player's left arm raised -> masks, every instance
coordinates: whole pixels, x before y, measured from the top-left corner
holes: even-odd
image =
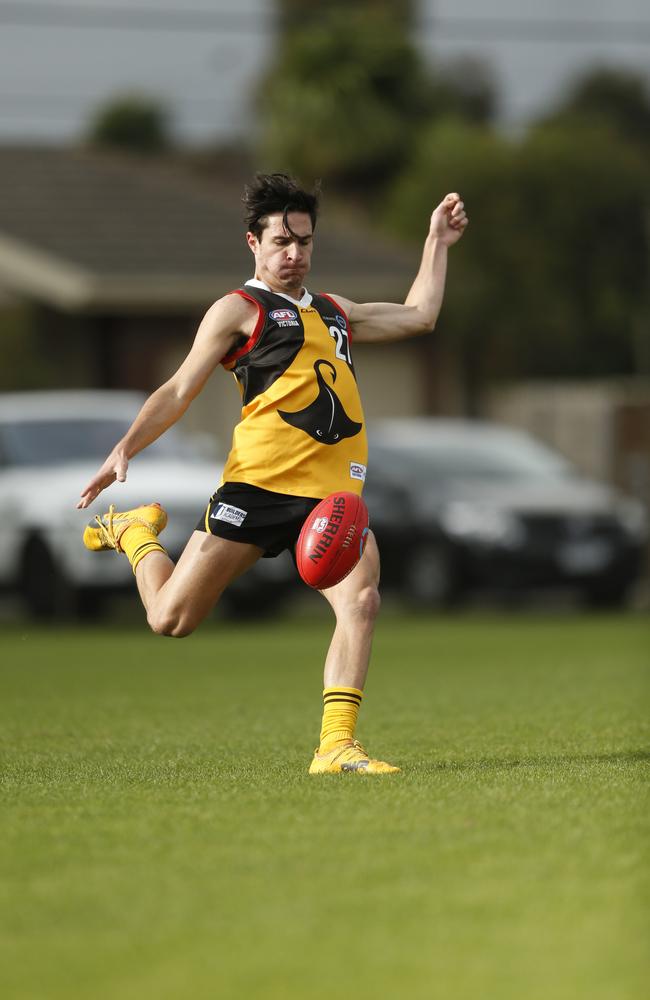
[[[347,313],[355,340],[359,342],[374,342],[400,339],[428,332],[434,328],[442,305],[446,278],[448,249],[460,240],[469,222],[461,196],[455,192],[447,195],[432,213],[429,231],[424,246],[419,271],[403,304],[381,302],[358,304],[337,295],[333,296]]]

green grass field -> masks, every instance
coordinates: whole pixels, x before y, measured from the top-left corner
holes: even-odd
[[[372,750],[404,766],[402,775],[375,780],[352,775],[310,778],[306,773],[320,721],[320,674],[330,623],[319,619],[264,625],[210,625],[183,642],[157,638],[144,630],[6,630],[2,636],[0,719],[2,760],[0,993],[5,1000],[187,1000],[331,1000],[335,997],[423,1000],[640,1000],[648,995],[648,812],[647,808],[649,625],[642,617],[387,618],[379,628],[359,733]]]

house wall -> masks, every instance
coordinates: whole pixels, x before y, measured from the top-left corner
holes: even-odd
[[[487,416],[527,430],[563,453],[585,473],[618,485],[627,492],[638,497],[650,508],[650,381],[642,379],[622,379],[605,382],[550,382],[526,383],[494,389],[488,399]]]
[[[33,303],[17,301],[10,305],[0,309],[0,391],[75,388],[96,384],[96,365],[92,334],[85,317],[78,315],[69,316]]]

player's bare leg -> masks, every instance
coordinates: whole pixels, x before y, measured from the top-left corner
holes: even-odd
[[[186,636],[196,628],[214,606],[229,583],[256,562],[264,552],[256,545],[226,540],[201,531],[194,531],[176,566],[157,539],[167,523],[167,516],[160,504],[147,504],[119,514],[112,506],[107,514],[95,518],[84,530],[84,545],[94,551],[113,549],[126,555],[134,568],[139,592],[152,630],[160,634],[178,637]]]
[[[378,590],[380,571],[380,558],[374,535],[370,530],[363,556],[353,571],[341,583],[321,592],[332,607],[336,616],[336,626],[326,659],[324,673],[324,687],[345,686],[363,690],[369,665],[375,622],[380,606],[380,598]]]
[[[157,633],[180,638],[191,633],[213,608],[230,582],[247,570],[262,556],[264,550],[254,545],[226,540],[200,531],[194,531],[175,566],[166,553],[154,551],[141,560],[135,570],[138,589],[147,614],[149,625]]]
[[[322,592],[332,607],[336,616],[336,626],[326,659],[324,675],[324,711],[320,745],[316,752],[310,768],[311,774],[334,773],[353,771],[360,774],[381,774],[394,773],[400,769],[384,762],[372,759],[353,735],[362,698],[371,652],[375,621],[380,607],[378,588],[380,572],[379,554],[374,535],[370,532],[363,556],[353,571],[339,584]]]

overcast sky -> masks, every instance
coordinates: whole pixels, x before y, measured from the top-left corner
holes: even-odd
[[[114,94],[134,89],[166,99],[173,114],[179,139],[199,143],[246,134],[250,126],[250,94],[256,80],[273,53],[273,0],[188,0],[187,4],[163,0],[0,0],[0,141],[25,140],[58,141],[78,137],[93,108]],[[597,63],[643,71],[650,83],[650,6],[644,0],[533,0],[420,0],[417,40],[427,56],[438,61],[471,54],[492,63],[500,90],[502,122],[516,128],[557,98],[569,80],[581,70]]]
[[[520,126],[559,99],[570,81],[593,65],[624,68],[643,73],[650,89],[650,5],[647,0],[533,0],[492,0],[488,3],[477,0],[420,0],[419,9],[426,29],[420,33],[425,51],[439,61],[469,55],[483,59],[494,68],[499,91],[501,117],[509,125]]]

